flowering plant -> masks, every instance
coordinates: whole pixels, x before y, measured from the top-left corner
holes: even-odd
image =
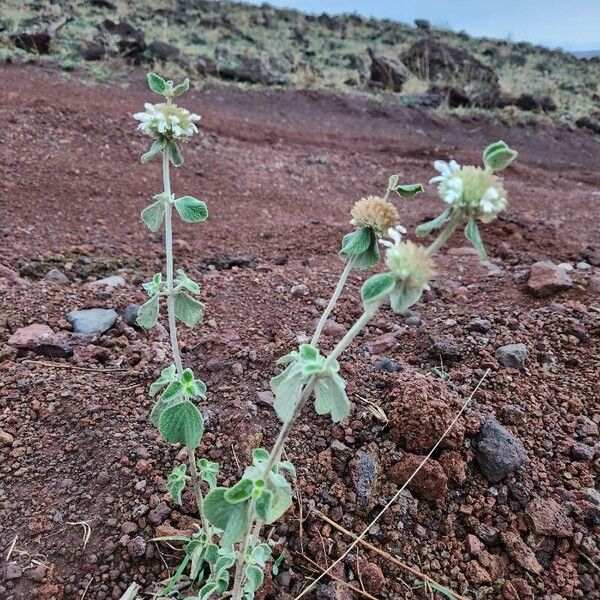
[[[165,230],[166,277],[159,273],[143,286],[150,299],[138,311],[137,323],[146,329],[157,325],[163,299],[166,306],[173,360],[150,386],[149,395],[157,399],[149,417],[167,443],[185,446],[188,462],[175,467],[167,479],[167,486],[174,501],[179,504],[188,481],[192,485],[200,518],[199,531],[190,537],[172,536],[157,539],[185,542],[183,562],[159,594],[163,597],[186,588],[187,599],[200,600],[229,597],[233,600],[253,600],[264,579],[264,573],[272,552],[270,544],[260,539],[263,526],[276,522],[292,505],[292,484],[296,474],[294,464],[281,458],[285,442],[308,400],[314,395],[314,409],[320,415],[329,414],[336,423],[347,417],[352,409],[338,359],[384,303],[389,302],[394,313],[402,312],[417,302],[434,274],[433,257],[463,218],[486,220],[504,207],[505,192],[493,172],[505,167],[517,155],[502,142],[489,146],[484,153],[485,170],[437,162],[439,193],[450,206],[436,222],[416,229],[418,236],[450,222],[430,247],[401,239],[406,230],[400,225],[398,212],[388,199],[392,191],[405,198],[423,191],[421,184],[400,184],[398,175],[391,175],[384,197],[369,196],[358,201],[351,210],[351,225],[356,229],[344,237],[340,257],[346,262],[338,283],[309,344],[303,344],[277,361],[285,368],[269,382],[275,396],[275,412],[283,424],[271,452],[259,447],[252,451],[252,464],[246,467],[239,481],[230,487],[218,486],[219,464],[195,456],[204,434],[204,419],[196,402],[206,399],[207,385],[184,366],[179,349],[176,321],[192,327],[201,320],[205,306],[197,299],[201,287],[182,270],[174,270],[172,242],[172,213],[174,208],[185,223],[197,223],[208,219],[206,203],[191,196],[175,197],[171,190],[170,165],[179,166],[184,163],[180,145],[198,131],[195,123],[201,118],[171,102],[189,88],[188,79],[176,86],[154,74],[148,76],[149,88],[165,97],[166,103],[146,106],[146,111],[133,116],[140,121],[138,129],[155,140],[150,150],[142,156],[142,163],[162,154],[163,189],[141,213],[142,220],[151,231]],[[351,269],[367,269],[380,263],[379,245],[385,247],[385,272],[373,275],[361,286],[363,313],[327,356],[319,349],[320,334],[341,293]],[[134,583],[123,598],[134,600],[138,588]],[[189,573],[185,585],[181,580],[186,567]]]

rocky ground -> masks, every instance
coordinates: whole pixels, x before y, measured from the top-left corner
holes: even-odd
[[[232,482],[254,446],[269,446],[278,428],[267,389],[276,358],[291,350],[310,331],[341,270],[336,254],[353,202],[365,194],[382,192],[390,172],[399,172],[406,180],[428,181],[436,157],[478,163],[482,146],[501,137],[520,152],[520,160],[505,173],[511,206],[500,220],[482,229],[492,260],[481,265],[463,238],[456,237],[438,260],[438,275],[426,297],[403,318],[384,309],[342,359],[342,369],[355,405],[350,419],[336,426],[308,410],[286,449],[298,469],[298,495],[293,509],[272,530],[285,561],[265,589],[267,599],[292,599],[321,566],[337,558],[350,541],[316,512],[357,533],[397,490],[489,368],[467,412],[427,466],[368,536],[368,541],[466,597],[511,600],[597,598],[600,585],[600,498],[596,480],[600,458],[598,379],[600,263],[598,202],[600,147],[589,134],[553,128],[514,128],[318,92],[254,91],[215,87],[188,96],[185,105],[203,115],[201,136],[185,148],[187,165],[174,175],[174,190],[205,198],[211,217],[201,228],[176,224],[176,262],[201,283],[208,314],[202,327],[182,332],[185,362],[208,383],[207,429],[200,453],[223,464],[222,483]],[[130,90],[64,81],[57,69],[2,65],[0,160],[2,167],[0,373],[0,538],[2,599],[117,598],[134,579],[147,590],[176,569],[180,552],[151,539],[172,530],[192,530],[195,518],[193,499],[185,494],[183,508],[171,504],[164,478],[185,456],[163,443],[149,421],[148,385],[168,359],[168,339],[163,327],[146,334],[131,326],[132,306],[144,300],[140,285],[163,265],[162,240],[148,233],[137,214],[160,189],[159,168],[138,164],[146,144],[130,116],[149,98],[142,72],[130,72]],[[337,578],[378,599],[430,597],[411,573],[363,547],[336,572]],[[364,275],[356,273],[326,329],[325,349],[330,348],[359,313],[358,291]],[[397,203],[407,229],[440,211],[434,188],[429,186],[424,196]],[[338,581],[326,581],[315,593],[319,599],[360,597]]]
[[[207,84],[226,80],[237,84],[309,89],[333,89],[349,93],[381,96],[393,103],[469,113],[475,112],[505,123],[552,122],[583,128],[600,135],[600,56],[582,60],[569,53],[523,42],[473,37],[466,32],[434,28],[427,20],[417,19],[414,24],[364,18],[357,15],[304,14],[298,11],[226,1],[196,0],[85,0],[4,0],[0,23],[0,56],[8,60],[59,63],[66,72],[84,71],[100,80],[118,80],[124,64],[144,65],[171,75],[185,73]]]

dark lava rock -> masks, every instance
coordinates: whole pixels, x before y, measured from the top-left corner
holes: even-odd
[[[116,5],[112,2],[109,0],[89,0],[89,4],[92,6],[99,8],[105,8],[111,10],[116,10]]]
[[[384,358],[375,362],[375,371],[394,372],[399,372],[404,370],[403,365],[391,359],[387,358]]]
[[[490,331],[491,327],[491,322],[485,318],[476,317],[471,320],[468,325],[468,329],[475,332],[484,334]]]
[[[1,572],[2,574],[2,579],[6,581],[18,579],[23,576],[23,571],[21,567],[15,562],[10,562],[5,564]]]
[[[552,112],[556,110],[557,106],[551,97],[547,96],[535,96],[527,93],[523,93],[515,100],[514,104],[518,107],[525,111],[542,112]]]
[[[517,439],[495,419],[488,417],[474,441],[475,456],[480,469],[484,476],[493,483],[500,482],[509,474],[520,468],[526,460],[526,452],[521,442]]]
[[[99,43],[93,42],[89,42],[84,45],[79,47],[79,52],[83,58],[87,61],[94,61],[101,60],[105,58],[107,52],[105,47]]]
[[[378,471],[377,459],[373,454],[361,451],[358,451],[355,458],[351,460],[348,466],[351,479],[356,491],[359,504],[367,506],[371,503],[373,492],[377,483]]]
[[[25,32],[16,34],[12,39],[15,46],[26,51],[41,54],[48,54],[50,50],[51,35],[46,31],[39,31],[41,32],[27,33]]]
[[[88,344],[94,339],[94,335],[80,334],[63,331],[55,333],[46,325],[34,324],[19,329],[9,338],[8,343],[19,350],[30,350],[47,357],[56,358],[64,358],[72,355],[76,347]]]
[[[431,30],[431,24],[429,20],[425,19],[418,18],[414,20],[414,23],[418,30],[427,31]]]
[[[93,309],[77,310],[72,311],[67,315],[67,319],[73,326],[74,332],[85,334],[102,334],[114,325],[118,317],[117,313],[114,309],[94,308]]]
[[[149,44],[146,50],[146,54],[155,60],[163,61],[174,60],[180,57],[180,49],[174,45],[159,40],[155,40]]]
[[[595,450],[592,446],[579,442],[575,442],[571,447],[571,455],[575,460],[584,461],[590,461],[594,459],[595,454]]]
[[[495,358],[503,367],[514,368],[521,370],[525,370],[525,360],[527,351],[525,344],[519,343],[514,344],[510,344],[499,347],[495,353]]]
[[[137,326],[137,317],[140,306],[139,304],[131,304],[126,307],[124,311],[122,316],[125,323],[130,326]]]
[[[414,73],[423,79],[431,81],[435,84],[446,85],[455,85],[465,90],[468,94],[473,105],[488,108],[495,106],[500,93],[500,88],[497,74],[492,69],[464,50],[456,47],[450,46],[432,38],[425,38],[414,43],[401,57],[402,62]]]
[[[408,71],[402,63],[375,53],[372,48],[368,48],[368,53],[371,60],[370,71],[370,85],[393,90],[397,92],[401,91],[402,87],[408,76]]]
[[[108,33],[113,39],[117,46],[119,53],[123,58],[131,60],[138,65],[146,48],[144,32],[140,29],[138,29],[127,23],[123,22],[116,23],[109,19],[105,19],[100,26],[100,29]]]
[[[217,61],[217,75],[223,79],[266,85],[286,85],[289,81],[288,67],[279,61],[274,57],[269,57],[264,59],[239,55],[234,57],[228,57]]]
[[[146,543],[144,539],[140,536],[136,536],[127,544],[127,548],[129,553],[132,557],[140,557],[144,556],[146,548]]]
[[[577,119],[575,123],[579,128],[587,129],[593,132],[593,133],[600,134],[600,113],[595,114],[597,115],[584,116]]]
[[[199,265],[199,268],[206,268],[211,265],[218,270],[225,270],[233,268],[233,267],[244,268],[253,266],[257,260],[255,256],[251,255],[243,255],[233,256],[223,252],[219,252],[212,257],[205,260]]]
[[[471,99],[464,89],[456,86],[444,85],[446,86],[433,86],[429,89],[430,93],[438,95],[440,98],[440,102],[444,102],[449,108],[466,107],[471,106]]]

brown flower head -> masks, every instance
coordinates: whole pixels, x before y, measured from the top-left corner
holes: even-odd
[[[350,222],[354,227],[369,227],[373,229],[377,235],[382,236],[388,229],[393,228],[399,225],[399,216],[397,210],[394,205],[380,197],[374,196],[369,196],[356,202],[351,211],[352,218]]]

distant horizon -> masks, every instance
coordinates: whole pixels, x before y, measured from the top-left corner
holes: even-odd
[[[559,48],[568,52],[600,52],[600,3],[596,0],[571,0],[568,4],[558,0],[528,0],[527,4],[519,0],[504,0],[501,14],[477,0],[456,0],[449,6],[445,0],[429,0],[402,2],[383,0],[374,3],[363,0],[271,0],[266,3],[281,9],[293,9],[310,14],[320,14],[324,12],[332,15],[357,14],[366,18],[389,19],[410,25],[418,18],[430,20],[432,27],[457,31],[463,30],[473,37],[485,37],[516,42],[527,42],[552,49]],[[263,1],[241,0],[248,4],[261,5]]]

